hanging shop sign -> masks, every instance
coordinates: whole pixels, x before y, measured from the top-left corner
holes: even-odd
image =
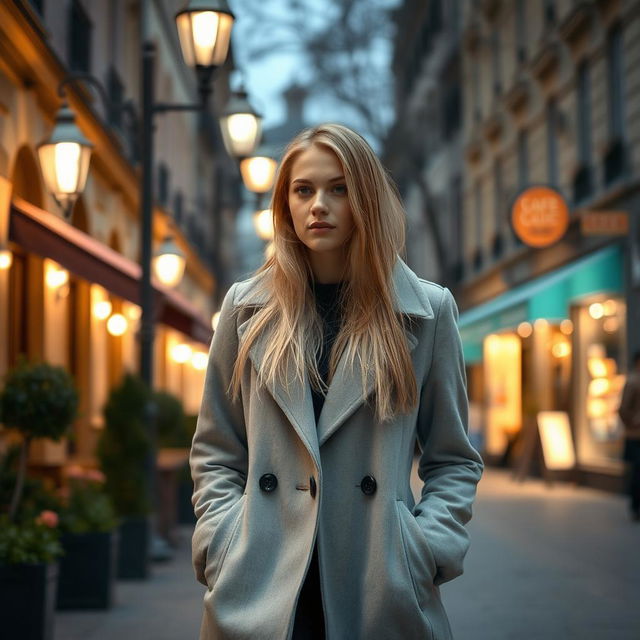
[[[627,235],[629,231],[629,220],[628,213],[623,211],[581,211],[580,218],[581,233],[584,235],[617,235],[615,236]]]
[[[511,212],[511,222],[514,232],[524,244],[536,248],[542,248],[552,245],[561,239],[567,231],[569,220],[569,209],[563,196],[556,190],[547,186],[532,186],[521,192],[514,202]]]

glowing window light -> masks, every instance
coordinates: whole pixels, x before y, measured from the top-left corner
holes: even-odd
[[[58,266],[54,265],[49,265],[46,275],[46,282],[49,287],[53,289],[59,288],[67,284],[69,280],[69,273],[64,269]]]
[[[526,338],[532,335],[533,329],[532,325],[528,322],[523,322],[518,325],[517,330],[518,335],[522,338]]]
[[[618,309],[618,305],[616,301],[612,299],[608,299],[603,305],[604,316],[611,316],[616,314]]]
[[[142,312],[141,307],[137,305],[133,304],[128,304],[126,310],[126,314],[131,320],[136,321],[140,319]]]
[[[12,257],[12,253],[9,249],[0,250],[0,270],[8,270],[11,266],[13,261]]]
[[[93,307],[93,313],[96,318],[103,320],[107,318],[111,315],[112,309],[112,303],[108,300],[103,300],[95,303]]]
[[[602,318],[604,314],[604,307],[602,303],[592,303],[589,307],[589,314],[592,318],[597,320]]]
[[[196,370],[202,370],[206,369],[208,360],[207,354],[200,352],[195,352],[191,358],[191,362],[193,366]]]
[[[172,357],[174,361],[181,364],[185,363],[191,359],[192,355],[192,349],[190,345],[182,343],[174,346],[171,352]]]
[[[215,331],[217,328],[220,316],[220,311],[218,311],[213,314],[211,323],[212,325],[212,329]]]
[[[606,378],[597,378],[590,381],[588,391],[589,396],[601,396],[605,395],[609,393],[611,389],[611,385],[610,381]]]
[[[107,324],[107,330],[111,336],[121,336],[127,331],[128,325],[126,318],[120,313],[115,313],[108,319]]]
[[[565,335],[570,335],[572,334],[574,329],[572,320],[567,319],[565,319],[561,321],[560,326],[560,331]]]
[[[571,348],[570,344],[565,341],[561,341],[554,344],[552,348],[552,353],[554,357],[559,358],[567,357],[571,352]]]

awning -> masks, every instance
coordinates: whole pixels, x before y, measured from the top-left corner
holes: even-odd
[[[624,290],[623,275],[623,257],[620,245],[614,245],[605,248],[508,291],[492,300],[460,314],[459,326],[467,362],[476,362],[482,359],[482,340],[491,333],[503,329],[516,328],[518,324],[525,321],[532,322],[540,318],[557,321],[568,317],[570,304],[576,299],[586,295],[603,292],[612,293],[619,293]]]
[[[28,251],[53,260],[79,277],[102,286],[115,295],[140,305],[140,290],[141,267],[89,235],[66,223],[61,219],[17,197],[11,204],[9,239]],[[157,321],[172,327],[188,335],[194,340],[209,345],[212,333],[209,321],[183,295],[154,281],[153,286],[155,293],[154,305]]]

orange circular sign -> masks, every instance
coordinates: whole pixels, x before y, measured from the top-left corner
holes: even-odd
[[[553,188],[544,186],[535,186],[527,189],[520,194],[512,207],[511,220],[514,232],[527,245],[537,248],[547,247],[561,239],[567,230],[569,222],[569,209],[562,195]]]

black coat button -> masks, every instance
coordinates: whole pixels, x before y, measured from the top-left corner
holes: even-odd
[[[315,499],[317,491],[317,486],[315,478],[312,475],[310,478],[310,493],[311,497]]]
[[[363,478],[361,482],[360,487],[362,491],[365,495],[372,495],[376,492],[377,488],[377,482],[373,476],[368,475]]]
[[[259,480],[259,485],[261,490],[268,493],[273,492],[276,488],[278,483],[277,478],[274,474],[268,473],[261,476]]]

